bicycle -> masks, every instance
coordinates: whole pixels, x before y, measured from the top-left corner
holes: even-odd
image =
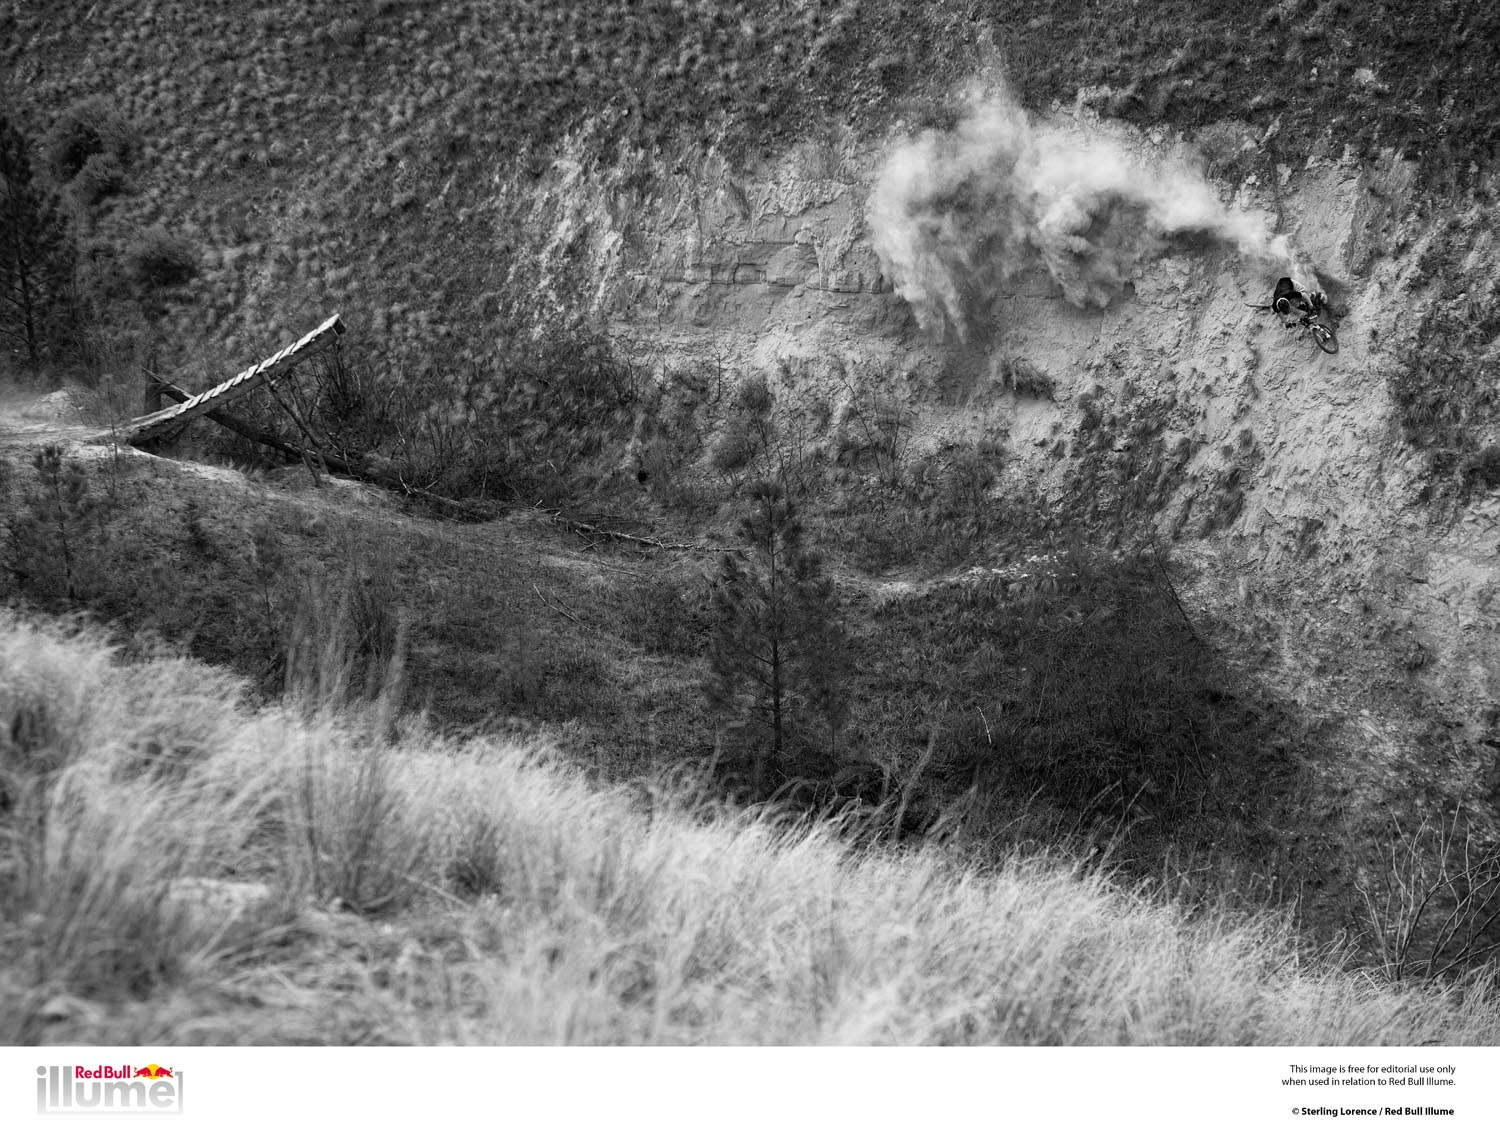
[[[1307,329],[1320,349],[1325,353],[1332,355],[1338,353],[1339,347],[1334,330],[1324,322],[1321,314],[1314,316],[1304,316],[1300,321],[1301,326]]]
[[[1338,353],[1339,347],[1335,332],[1324,318],[1321,310],[1314,314],[1304,315],[1298,321],[1298,325],[1307,330],[1319,348],[1325,353],[1332,355]],[[1250,303],[1246,305],[1258,310],[1275,311],[1271,304],[1260,304]]]

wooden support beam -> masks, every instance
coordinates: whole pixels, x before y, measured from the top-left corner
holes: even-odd
[[[301,448],[243,418],[222,409],[210,409],[206,414],[208,419],[259,444],[279,452],[295,460],[305,460],[308,454]],[[347,475],[368,480],[368,474],[359,466],[330,455],[320,453],[319,457],[331,472]],[[194,395],[175,384],[158,379],[155,384],[158,391],[175,402],[184,403],[190,400]]]
[[[316,460],[330,473],[364,481],[425,503],[443,513],[470,520],[494,518],[496,514],[516,506],[487,501],[482,504],[456,500],[407,484],[396,476],[375,471],[359,461],[345,460],[317,449],[301,447],[244,419],[220,409],[211,409],[205,412],[209,419],[257,443],[300,461]],[[170,382],[159,381],[157,385],[162,394],[183,404],[192,398],[192,394]]]
[[[302,362],[331,346],[346,331],[340,317],[334,315],[296,342],[211,389],[189,397],[187,401],[135,419],[113,434],[104,434],[90,439],[98,443],[117,439],[133,445],[159,436],[194,418],[219,410],[236,399],[283,375]]]

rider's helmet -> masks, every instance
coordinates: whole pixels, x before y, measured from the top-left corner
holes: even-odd
[[[1284,316],[1290,314],[1291,305],[1288,297],[1282,296],[1274,301],[1273,307],[1277,313]]]

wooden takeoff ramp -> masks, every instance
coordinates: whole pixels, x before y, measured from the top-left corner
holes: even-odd
[[[331,347],[346,330],[339,315],[335,314],[296,342],[211,389],[192,396],[181,403],[133,420],[113,433],[92,438],[95,442],[119,441],[136,444],[152,440],[197,417],[221,410],[235,400],[283,376],[299,364]]]

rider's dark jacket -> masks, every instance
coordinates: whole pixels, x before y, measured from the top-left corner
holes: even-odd
[[[1301,317],[1309,317],[1318,313],[1319,306],[1307,290],[1301,287],[1289,277],[1282,277],[1277,281],[1273,294],[1273,308],[1279,313],[1285,316],[1295,312]],[[1284,310],[1282,303],[1283,299],[1288,300]]]

